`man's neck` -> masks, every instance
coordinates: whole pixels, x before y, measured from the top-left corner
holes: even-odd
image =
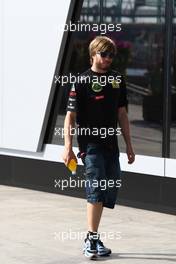
[[[105,73],[109,70],[106,70],[100,69],[93,65],[92,64],[91,70],[98,73]]]

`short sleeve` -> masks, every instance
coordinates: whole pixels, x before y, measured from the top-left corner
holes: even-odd
[[[120,88],[120,92],[119,99],[118,108],[121,107],[125,106],[126,108],[128,104],[127,95],[126,83],[124,78],[122,75],[121,79]]]
[[[76,94],[75,84],[73,84],[70,90],[67,104],[67,109],[66,109],[67,111],[76,112],[77,106],[77,101],[76,103],[77,97],[77,92]]]

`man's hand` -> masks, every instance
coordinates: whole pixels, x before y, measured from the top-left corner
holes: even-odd
[[[126,151],[128,158],[128,163],[131,164],[135,161],[135,154],[134,154],[132,146],[130,145],[131,146],[127,146]]]
[[[72,149],[69,149],[65,148],[63,153],[62,157],[66,166],[68,166],[69,163],[71,159],[74,159],[76,162],[77,164],[77,159]]]

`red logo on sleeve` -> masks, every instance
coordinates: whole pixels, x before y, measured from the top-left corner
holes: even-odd
[[[69,94],[69,96],[76,96],[76,92],[71,91]]]

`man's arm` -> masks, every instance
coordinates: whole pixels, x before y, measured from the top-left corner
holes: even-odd
[[[72,149],[72,143],[73,135],[71,135],[71,129],[75,127],[76,113],[76,112],[67,111],[67,112],[64,123],[64,152],[62,156],[66,167],[71,159],[75,159],[77,163],[77,159]]]
[[[131,145],[130,129],[129,122],[126,109],[125,107],[119,107],[118,110],[118,117],[119,125],[120,125],[123,137],[126,144],[126,150],[128,158],[128,163],[131,164],[133,163],[135,159],[135,155],[133,151],[132,144]]]

